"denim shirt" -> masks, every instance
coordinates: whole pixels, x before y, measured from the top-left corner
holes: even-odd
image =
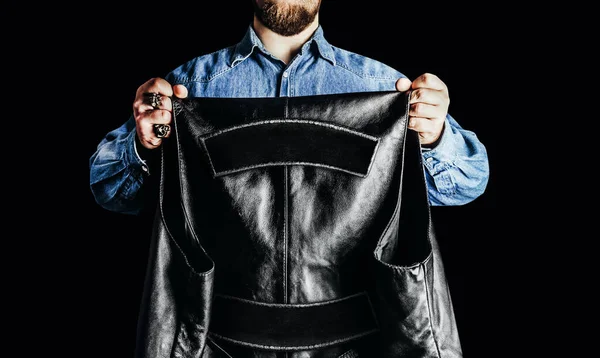
[[[373,59],[332,46],[325,40],[321,25],[303,46],[300,51],[287,65],[267,51],[250,25],[245,35],[238,44],[193,59],[176,68],[166,75],[165,79],[172,84],[181,84],[187,87],[189,97],[262,97],[295,96],[357,92],[395,90],[396,79],[407,76],[387,65]],[[424,168],[431,206],[444,205],[462,205],[470,202],[483,193],[488,181],[489,167],[486,149],[473,132],[463,129],[452,116],[448,114],[441,138],[433,149],[422,149]],[[91,191],[97,203],[108,210],[130,214],[139,214],[142,209],[142,198],[138,194],[144,182],[152,172],[146,162],[138,155],[135,145],[135,121],[132,115],[123,125],[109,132],[101,141],[89,161]]]

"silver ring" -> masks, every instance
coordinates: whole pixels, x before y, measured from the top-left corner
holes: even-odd
[[[154,133],[158,138],[162,138],[166,137],[170,130],[170,126],[165,124],[153,124],[153,129]]]
[[[150,105],[155,109],[159,109],[161,104],[162,104],[162,98],[160,94],[158,93],[148,93],[150,94],[146,94],[150,97]]]

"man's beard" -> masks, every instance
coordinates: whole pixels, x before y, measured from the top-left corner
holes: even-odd
[[[253,0],[256,18],[266,27],[276,33],[283,36],[292,36],[297,34],[307,28],[314,20],[319,10],[320,0],[314,0],[298,1],[298,3],[291,4],[279,1],[269,0],[264,0],[264,5],[260,6]]]

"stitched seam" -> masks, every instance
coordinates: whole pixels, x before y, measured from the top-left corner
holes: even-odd
[[[280,123],[299,123],[310,124],[318,126],[328,127],[333,129],[350,133],[375,141],[379,140],[379,137],[371,135],[346,127],[336,124],[312,120],[309,120],[290,118],[287,117],[287,110],[284,118],[275,118],[267,120],[263,120],[229,127],[224,129],[219,130],[203,136],[203,138],[207,139],[227,132],[232,131],[243,128],[248,127],[267,124]]]
[[[258,45],[254,44],[247,55],[240,58],[236,58],[235,60],[231,62],[230,68],[234,68],[236,66],[241,62],[245,60],[253,54],[256,47],[257,49]]]
[[[214,339],[213,339],[209,336],[207,336],[207,341],[209,341],[211,345],[215,346],[220,352],[218,353],[225,354],[227,358],[233,358],[229,353],[224,350],[220,345],[216,343]]]
[[[172,105],[173,115],[179,115],[183,109],[183,107],[181,103],[178,100],[174,100],[171,96],[172,101]]]
[[[394,80],[397,78],[393,77],[383,77],[365,74],[366,73],[360,73],[351,69],[344,64],[336,62],[336,65],[345,70],[354,74],[359,77],[364,78],[376,80],[386,81],[389,80]]]
[[[288,166],[284,166],[284,278],[284,299],[283,297],[284,303],[288,303],[288,238],[289,240],[288,234],[289,226],[288,222],[289,208],[289,187],[288,178],[289,174],[288,170]],[[287,118],[288,116],[288,111],[289,97],[286,97],[284,107],[284,117]]]
[[[293,71],[295,74],[295,69],[292,71],[291,67],[289,70],[288,79],[288,92],[290,97],[293,97],[295,94],[293,83],[294,83],[293,78]]]
[[[207,83],[224,74],[234,69],[236,67],[232,67],[230,68],[226,68],[220,71],[215,73],[210,76],[205,78],[201,77],[196,77],[184,80],[180,80],[176,83],[183,84],[189,84],[195,82],[203,83]]]
[[[201,138],[201,142],[207,155],[210,167],[211,167],[213,173],[213,177],[215,177],[219,175],[216,170],[213,163],[212,159],[210,155],[210,150],[209,152],[207,145],[206,147],[205,139],[203,138]],[[234,171],[229,171],[232,172]],[[227,174],[229,173],[224,173]]]
[[[432,266],[432,270],[435,271],[436,259],[434,255],[434,248],[432,242],[431,242],[433,235],[431,223],[432,219],[430,204],[428,199],[428,192],[425,184],[425,204],[427,207],[428,219],[427,236],[431,250],[431,251],[427,259],[423,263],[424,281],[427,300],[427,306],[429,318],[429,323],[438,357],[441,358],[441,352],[433,325],[433,319],[432,304],[430,298],[430,293],[433,297],[433,292],[430,292],[429,288],[429,281],[425,264],[430,261]],[[420,170],[420,179],[425,183],[425,175],[424,170]],[[422,155],[419,155],[419,162],[421,167],[423,167],[423,159]],[[410,98],[410,93],[409,91],[407,98]]]
[[[231,296],[222,294],[215,294],[215,297],[219,297],[223,299],[238,301],[246,303],[252,305],[272,307],[297,308],[303,308],[323,306],[328,305],[334,303],[342,302],[360,296],[366,296],[369,305],[372,309],[372,306],[369,297],[365,292],[361,292],[354,294],[340,298],[326,301],[322,301],[309,303],[302,303],[292,304],[270,303],[250,300],[238,297]]]
[[[288,194],[288,166],[284,166],[284,234],[284,246],[283,281],[283,299],[284,303],[288,303],[288,214],[289,201]]]
[[[355,172],[335,166],[317,163],[294,161],[281,161],[279,162],[270,162],[264,163],[248,166],[240,167],[235,169],[223,171],[215,172],[213,167],[213,172],[215,176],[222,176],[246,170],[254,169],[263,167],[283,165],[283,166],[296,165],[300,165],[320,167],[337,170],[361,177],[365,177],[367,176],[371,166],[370,164],[366,174]],[[371,163],[374,162],[372,158]]]
[[[429,325],[432,333],[433,339],[434,344],[437,352],[438,357],[441,357],[441,354],[440,349],[438,344],[435,330],[434,330],[432,321],[433,319],[433,315],[431,306],[429,286],[429,282],[427,276],[427,270],[425,264],[423,264],[424,280],[426,294],[427,300],[427,306],[429,318]],[[432,265],[436,265],[433,261],[433,257],[432,259]]]
[[[200,77],[196,76],[192,78],[185,79],[181,78],[175,78],[175,82],[177,82],[181,84],[188,84],[192,82],[199,82],[204,83],[209,82],[215,78],[233,69],[236,66],[227,68],[215,73],[208,77]],[[224,51],[230,50],[233,46],[230,46],[230,47],[224,50],[218,50],[211,53],[206,54],[204,57],[209,57]],[[249,56],[245,57],[244,58],[244,59],[248,57]]]
[[[378,149],[381,143],[381,139],[379,138],[376,139],[376,144],[374,149],[366,172],[362,177],[366,177],[370,173],[371,169],[373,166]]]
[[[281,346],[267,345],[251,343],[230,338],[222,336],[213,332],[209,332],[209,334],[220,339],[241,345],[247,347],[263,349],[276,350],[307,350],[325,347],[330,346],[337,344],[346,342],[374,333],[378,331],[377,329],[367,331],[343,338],[328,341],[321,343],[309,345],[287,346]]]
[[[339,358],[357,358],[358,356],[358,354],[352,349],[350,349],[338,357]]]

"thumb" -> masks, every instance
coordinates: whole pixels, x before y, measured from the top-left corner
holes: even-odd
[[[408,78],[399,78],[396,82],[396,89],[401,92],[405,92],[405,91],[409,90],[412,83]]]
[[[173,86],[173,93],[176,97],[180,98],[184,98],[188,96],[188,91],[186,87],[178,84]]]

